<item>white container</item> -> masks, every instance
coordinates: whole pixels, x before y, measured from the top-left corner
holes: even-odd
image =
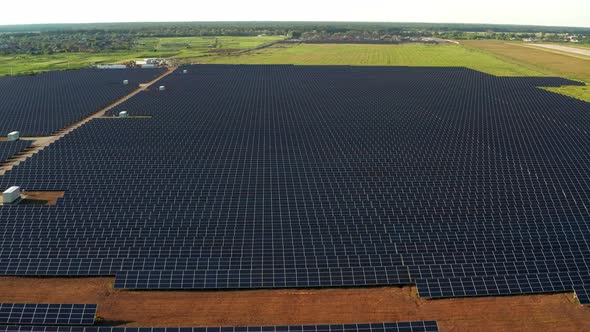
[[[165,86],[160,86],[159,89],[159,91],[165,91],[166,87],[165,89]]]
[[[8,204],[12,203],[16,201],[20,198],[20,187],[17,186],[13,186],[3,192],[3,202],[4,204]]]
[[[129,81],[128,80],[124,80],[123,83],[124,85],[128,85],[129,83]]]
[[[20,136],[20,133],[17,131],[16,131],[9,133],[7,136],[8,141],[14,141],[19,140]]]
[[[129,116],[127,111],[122,111],[119,113],[119,117],[122,118],[128,118],[128,116]]]

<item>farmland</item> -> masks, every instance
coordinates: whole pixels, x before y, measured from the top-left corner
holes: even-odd
[[[280,45],[238,56],[221,56],[194,60],[198,62],[207,63],[256,64],[285,64],[308,65],[348,65],[371,66],[422,66],[437,67],[462,66],[500,76],[538,76],[543,74],[533,70],[495,58],[480,51],[455,45],[429,45],[419,44],[389,45],[330,44],[309,44]]]
[[[20,55],[0,56],[0,76],[29,74],[55,70],[62,70],[83,68],[94,64],[109,63],[115,63],[152,57],[165,58],[175,58],[198,57],[210,55],[210,50],[244,50],[285,38],[278,36],[262,37],[188,37],[178,38],[174,37],[160,38],[140,38],[133,49],[128,51],[118,51],[106,53],[67,53],[48,55]]]

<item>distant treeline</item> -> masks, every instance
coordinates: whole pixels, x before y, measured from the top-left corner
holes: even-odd
[[[303,32],[308,31],[323,31],[331,33],[354,31],[374,31],[391,34],[402,33],[406,31],[429,31],[448,32],[452,31],[467,32],[500,32],[533,33],[541,32],[552,33],[590,34],[590,28],[549,26],[505,25],[485,24],[457,24],[435,23],[373,23],[351,22],[159,22],[157,23],[105,23],[83,24],[51,24],[0,26],[0,32],[59,32],[63,33],[69,32],[98,30],[119,33],[127,33],[144,36],[183,36],[190,35],[217,36],[230,35],[234,36],[245,35],[251,35],[263,33],[279,35],[284,35],[291,31],[295,30]]]
[[[0,54],[49,54],[71,52],[106,52],[118,50],[130,50],[139,38],[150,37],[228,36],[284,35],[294,39],[303,38],[307,40],[345,40],[349,39],[362,40],[389,40],[393,42],[405,37],[432,37],[444,39],[492,39],[513,40],[523,38],[536,38],[549,41],[564,41],[563,35],[578,35],[580,43],[590,43],[590,28],[507,25],[475,24],[394,23],[298,22],[181,22],[163,23],[111,23],[89,24],[50,24],[7,26],[0,26]]]

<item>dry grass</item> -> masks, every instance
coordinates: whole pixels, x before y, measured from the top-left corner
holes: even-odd
[[[590,80],[590,58],[579,56],[526,45],[520,43],[496,41],[464,41],[462,42],[466,47],[485,52],[507,62],[522,66],[532,70],[541,72],[547,75],[564,77],[588,83]],[[557,88],[547,88],[547,90],[590,102],[590,91],[589,87],[568,86]]]
[[[550,75],[557,75],[562,77],[566,77],[586,82],[590,82],[590,61],[588,60],[562,53],[550,52],[552,51],[528,46],[525,44],[494,41],[463,41],[462,43],[467,46],[483,50],[503,60],[515,63],[529,68],[536,71],[540,71]]]

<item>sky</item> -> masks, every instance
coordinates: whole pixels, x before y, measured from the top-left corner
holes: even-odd
[[[79,1],[71,0],[2,0],[0,8],[0,25],[44,23],[144,22],[195,21],[333,21],[402,22],[478,23],[575,26],[590,27],[590,0],[491,0],[486,1],[468,0],[368,0],[357,1],[335,0],[302,0],[288,1],[266,0],[182,0],[170,1],[138,0],[134,1],[118,0]]]

